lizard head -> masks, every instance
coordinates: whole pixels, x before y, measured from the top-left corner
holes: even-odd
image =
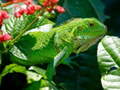
[[[87,18],[79,20],[79,23],[73,31],[74,33],[75,38],[74,39],[75,52],[77,53],[82,52],[86,50],[92,45],[94,44],[100,39],[104,36],[107,31],[107,30],[104,24],[101,23],[101,22],[94,18]]]

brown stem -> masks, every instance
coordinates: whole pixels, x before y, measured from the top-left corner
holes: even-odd
[[[14,3],[11,1],[6,3],[5,3],[1,5],[1,7],[5,7]]]
[[[4,53],[9,51],[7,50],[10,50],[13,46],[21,37],[31,25],[35,23],[39,16],[42,16],[45,10],[43,7],[43,10],[41,11],[42,12],[37,15],[36,14],[36,18],[23,30],[22,29],[22,33],[21,31],[20,34],[13,39],[8,45],[9,45],[8,48],[7,47],[5,51],[2,52]]]

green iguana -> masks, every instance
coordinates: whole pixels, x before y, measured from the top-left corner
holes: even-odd
[[[12,48],[11,53],[11,60],[16,63],[24,65],[34,65],[38,64],[47,63],[53,60],[55,56],[57,56],[65,47],[65,52],[62,58],[62,60],[63,60],[69,56],[72,52],[77,53],[78,53],[82,52],[86,50],[92,45],[96,43],[99,39],[105,35],[106,31],[107,31],[105,26],[96,19],[94,18],[87,18],[83,19],[77,18],[63,24],[59,26],[54,28],[47,32],[40,31],[36,32],[30,32],[26,35],[23,36],[20,40],[20,41],[15,44],[14,48]]]

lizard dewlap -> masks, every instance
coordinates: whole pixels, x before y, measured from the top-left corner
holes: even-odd
[[[11,60],[15,63],[21,64],[24,65],[35,65],[45,63],[47,63],[53,60],[55,56],[65,48],[66,48],[66,52],[63,58],[62,58],[63,60],[68,57],[73,52],[78,53],[83,52],[89,48],[91,46],[97,42],[100,38],[104,36],[107,30],[106,29],[104,25],[96,19],[94,18],[88,18],[82,19],[76,18],[61,25],[50,30],[51,31],[45,32],[40,31],[34,32],[30,32],[26,35],[23,36],[20,41],[16,43],[16,45],[12,48],[11,53]]]

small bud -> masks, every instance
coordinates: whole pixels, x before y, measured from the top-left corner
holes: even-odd
[[[34,14],[35,10],[35,6],[33,5],[29,5],[27,8],[27,12],[28,10],[27,14],[29,15],[30,14]]]
[[[49,12],[51,12],[55,9],[51,8],[47,8],[48,13]]]
[[[54,8],[58,11],[56,12],[63,13],[65,12],[65,9],[64,8],[60,6],[56,6],[56,8]]]

